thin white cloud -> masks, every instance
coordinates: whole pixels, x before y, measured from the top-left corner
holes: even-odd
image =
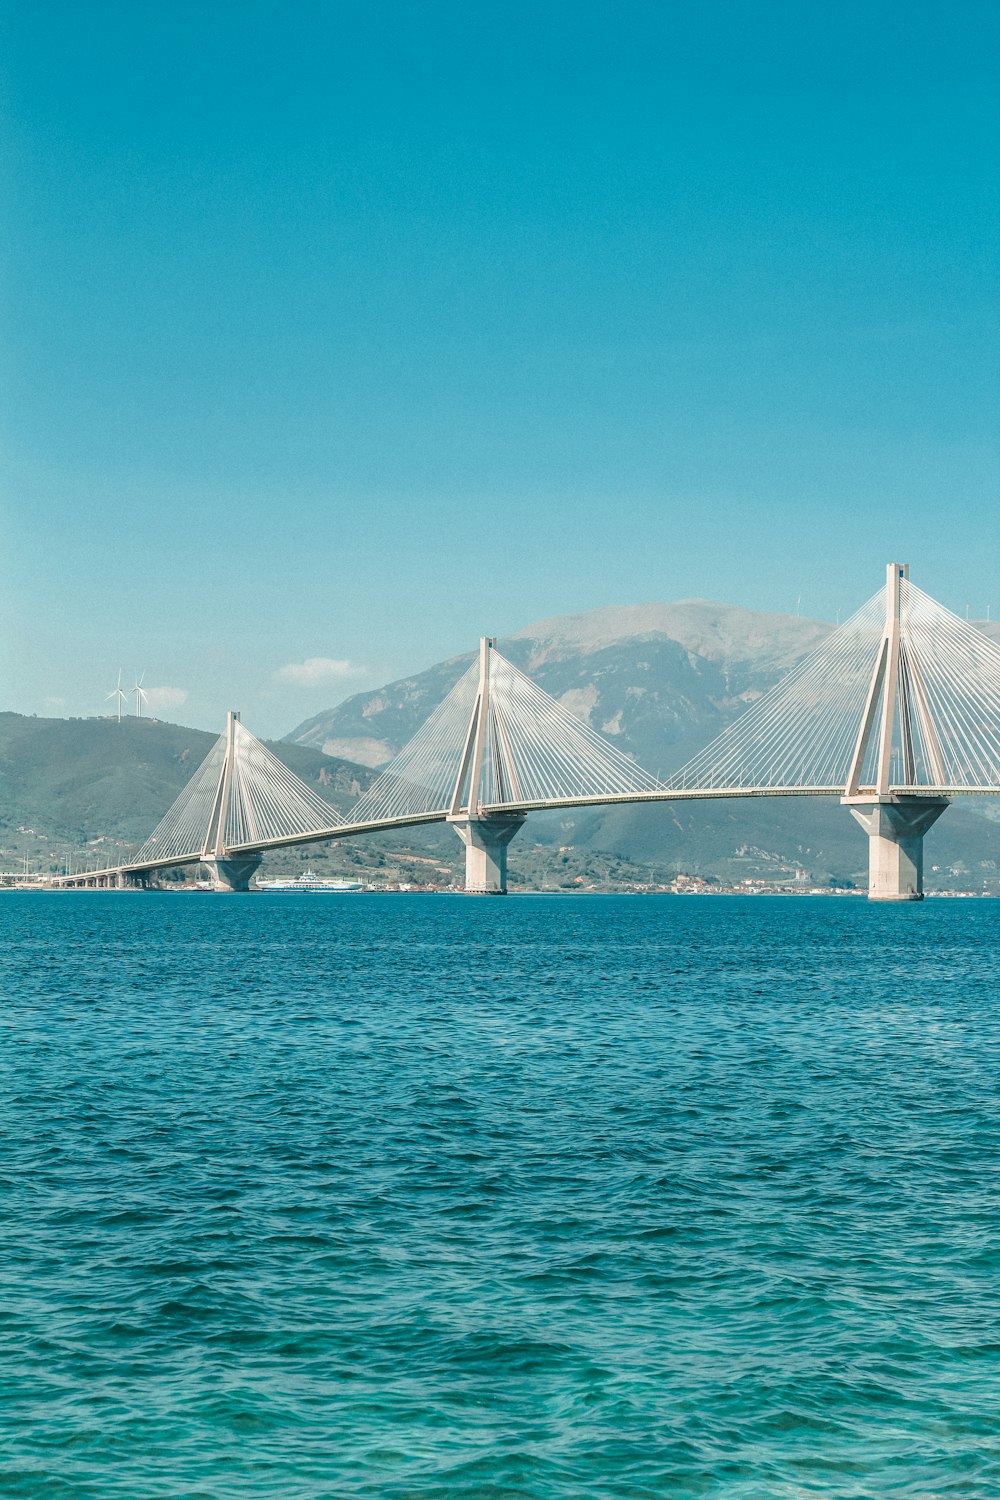
[[[152,710],[159,710],[178,707],[184,704],[188,697],[188,690],[168,686],[145,688],[146,701],[145,706]]]
[[[339,682],[357,675],[363,670],[349,660],[318,657],[313,657],[298,663],[289,663],[280,668],[275,675],[281,680],[294,683],[299,686],[310,687]]]

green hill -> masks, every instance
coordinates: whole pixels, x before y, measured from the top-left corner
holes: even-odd
[[[214,734],[150,719],[47,719],[0,712],[0,841],[8,858],[40,853],[44,843],[75,848],[102,842],[120,849],[144,841],[216,741]],[[335,806],[349,805],[368,782],[371,772],[314,750],[282,743],[270,747],[283,763]]]

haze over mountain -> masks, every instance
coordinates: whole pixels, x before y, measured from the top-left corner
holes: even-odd
[[[680,764],[830,632],[828,623],[690,599],[676,603],[610,607],[543,620],[499,641],[499,649],[551,694],[651,770],[661,772]],[[474,658],[470,652],[369,693],[358,694],[302,723],[287,736],[288,740],[375,767],[396,753]]]

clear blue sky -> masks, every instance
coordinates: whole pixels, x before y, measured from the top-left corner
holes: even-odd
[[[340,698],[546,616],[611,603],[708,597],[832,618],[874,592],[890,557],[911,562],[914,579],[959,612],[1000,611],[1000,172],[1000,11],[994,3],[559,3],[214,3],[38,2],[8,9],[3,35],[5,266],[0,708],[68,714],[98,713],[121,665],[163,690],[162,715],[213,728],[231,705],[260,733],[278,734]]]

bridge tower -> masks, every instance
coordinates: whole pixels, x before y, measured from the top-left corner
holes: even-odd
[[[465,889],[468,894],[507,894],[507,846],[525,822],[525,814],[496,812],[485,814],[481,808],[483,773],[488,759],[492,764],[494,777],[506,787],[516,800],[518,796],[517,774],[510,748],[490,708],[492,654],[496,646],[495,638],[481,637],[480,644],[478,687],[466,734],[457,776],[450,800],[447,818],[466,847]]]
[[[200,859],[208,873],[214,890],[249,892],[249,881],[262,862],[263,855],[257,850],[231,855],[227,851],[226,835],[236,756],[236,728],[241,715],[229,710],[227,717],[225,751]]]
[[[919,743],[934,785],[947,785],[940,740],[929,705],[928,695],[916,654],[906,652],[908,566],[890,562],[887,567],[885,623],[842,800],[869,837],[869,898],[884,901],[923,900],[923,837],[949,804],[948,796],[909,794],[891,789],[894,755],[900,761],[897,785],[912,786],[916,783],[915,743]],[[874,788],[861,790],[862,776],[875,751]]]

